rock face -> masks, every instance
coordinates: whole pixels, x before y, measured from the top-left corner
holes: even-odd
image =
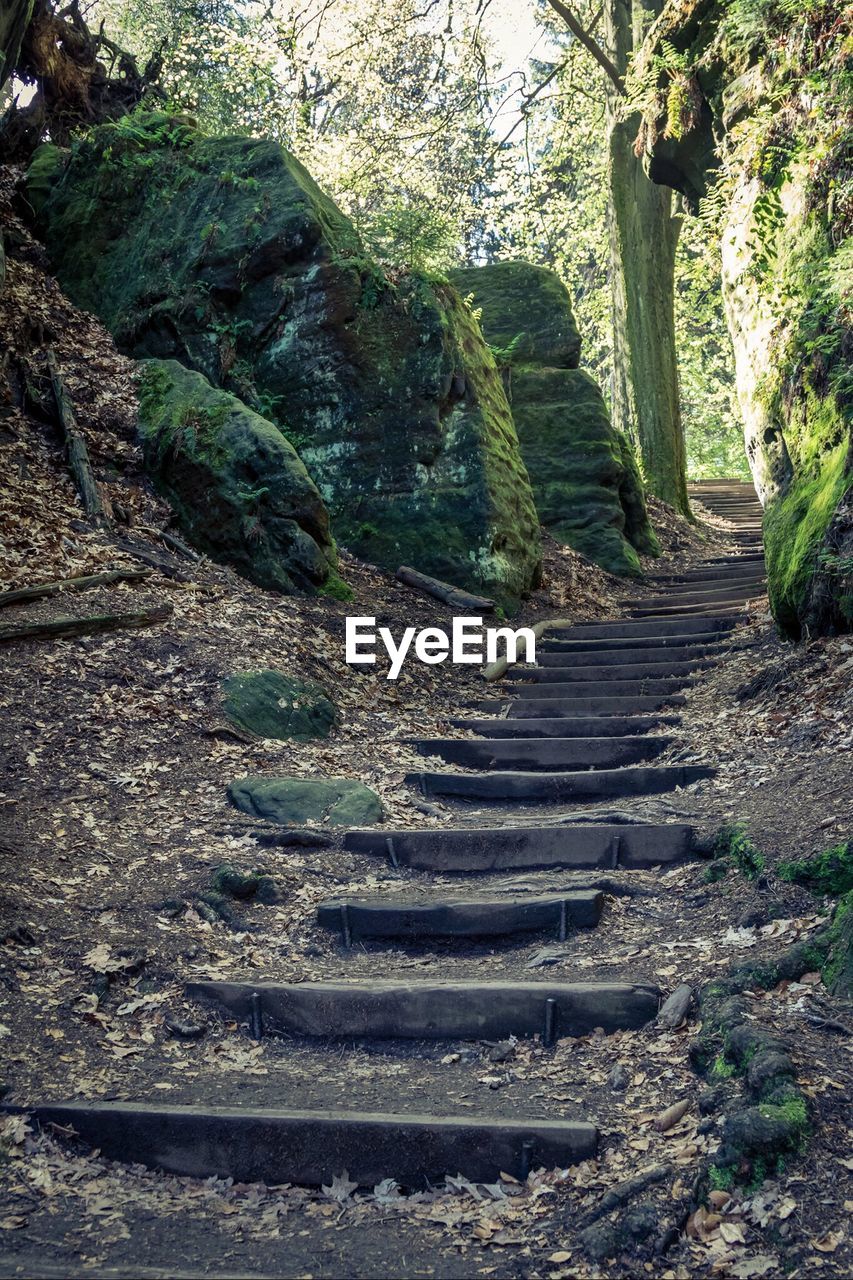
[[[21,45],[24,34],[32,16],[35,0],[6,0],[0,10],[0,88],[12,73]]]
[[[463,297],[471,294],[474,307],[481,310],[481,327],[492,347],[506,353],[514,364],[566,369],[577,368],[580,360],[581,340],[575,321],[567,288],[553,271],[519,260],[508,260],[481,267],[457,269],[451,272],[452,281]]]
[[[260,586],[288,593],[326,590],[335,580],[335,555],[327,513],[318,491],[291,444],[278,429],[231,394],[212,387],[205,377],[171,360],[145,362],[140,373],[139,429],[146,466],[160,491],[169,499],[181,526],[192,542],[216,559],[229,564]]]
[[[327,737],[337,720],[336,708],[323,688],[315,682],[286,676],[274,670],[263,670],[236,674],[223,682],[223,710],[227,718],[239,728],[263,738],[303,741]]]
[[[849,279],[852,184],[849,156],[849,97],[844,42],[837,38],[837,14],[827,7],[793,32],[788,17],[771,7],[736,22],[724,0],[668,0],[648,35],[635,71],[648,84],[650,70],[675,54],[688,72],[662,73],[642,126],[649,176],[684,193],[691,208],[701,208],[723,168],[712,202],[720,217],[723,296],[736,359],[737,390],[744,423],[746,451],[756,488],[766,509],[765,536],[771,605],[780,628],[793,637],[853,629],[853,382],[850,377]],[[819,81],[819,101],[811,96]]]
[[[578,368],[580,344],[567,289],[554,273],[519,260],[450,273],[461,293],[473,295],[473,305],[481,310],[481,328],[505,367],[511,407],[541,522],[555,538],[575,548],[611,572],[636,575],[641,571],[637,551],[654,555],[660,550],[648,520],[641,479],[629,442],[613,428],[601,393],[591,376]]]
[[[274,778],[251,776],[232,783],[228,789],[229,798],[242,811],[255,817],[286,825],[315,821],[342,826],[362,826],[382,821],[383,811],[379,798],[370,788],[349,779],[328,779],[284,777]]]
[[[230,390],[279,426],[297,449],[328,506],[336,538],[359,555],[394,570],[402,563],[508,602],[515,600],[538,581],[541,557],[534,502],[498,371],[476,323],[455,290],[416,275],[392,284],[365,254],[353,227],[294,157],[275,143],[245,138],[204,138],[186,118],[141,113],[92,131],[69,154],[42,147],[32,164],[28,192],[61,281],[75,302],[98,313],[124,349],[140,357],[174,358]]]

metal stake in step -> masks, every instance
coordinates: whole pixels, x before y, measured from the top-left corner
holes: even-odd
[[[534,1145],[531,1141],[527,1141],[522,1144],[520,1160],[520,1180],[524,1183],[532,1170],[534,1150]]]
[[[340,906],[340,921],[343,945],[348,948],[351,946],[352,938],[348,904],[345,903]]]
[[[616,869],[618,866],[621,848],[621,837],[618,835],[614,835],[611,840],[610,857],[610,863],[611,869]]]
[[[553,1047],[556,1041],[557,1021],[558,1007],[556,999],[552,998],[545,999],[544,1020],[544,1025],[542,1039],[543,1046],[548,1048]]]
[[[263,1026],[262,1007],[260,994],[255,990],[249,997],[249,1031],[253,1039],[257,1040],[261,1040],[263,1036]]]
[[[393,837],[387,837],[385,843],[388,856],[390,863],[395,869],[399,869],[399,864],[394,845]]]
[[[568,902],[564,899],[560,902],[559,932],[558,937],[561,942],[566,941],[568,934]]]

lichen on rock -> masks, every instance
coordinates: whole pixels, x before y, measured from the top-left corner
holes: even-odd
[[[252,816],[285,825],[318,822],[341,826],[364,826],[381,822],[383,815],[382,805],[377,795],[365,785],[348,778],[313,778],[249,776],[236,781],[228,787],[229,799],[242,811]]]

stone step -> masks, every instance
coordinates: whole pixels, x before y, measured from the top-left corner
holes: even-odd
[[[689,856],[693,832],[689,825],[673,823],[659,824],[630,823],[618,824],[583,823],[548,826],[505,826],[494,828],[446,828],[439,830],[351,830],[344,836],[344,848],[350,852],[386,857],[392,865],[444,874],[543,869],[642,869],[680,860]]]
[[[663,586],[670,585],[681,586],[687,584],[698,586],[703,583],[739,583],[745,580],[765,581],[764,567],[763,562],[751,561],[741,568],[734,564],[715,569],[711,568],[691,571],[679,574],[657,576],[651,580]]]
[[[598,736],[585,738],[560,738],[420,739],[415,744],[419,754],[438,757],[447,762],[467,768],[497,770],[556,770],[582,768],[618,767],[656,758],[672,744],[673,738],[633,736],[623,737]]]
[[[233,1017],[248,1023],[252,1032],[327,1038],[424,1039],[474,1040],[540,1036],[549,1043],[562,1036],[582,1036],[601,1026],[606,1032],[642,1027],[657,1015],[660,993],[654,985],[633,982],[465,981],[454,982],[373,980],[350,982],[245,983],[211,980],[187,983],[186,994],[191,998],[213,1001]],[[549,1035],[546,1018],[553,1024]]]
[[[594,661],[635,661],[635,653],[654,662],[657,654],[677,656],[682,649],[708,650],[714,652],[724,650],[736,643],[742,643],[733,636],[731,628],[684,635],[643,635],[605,638],[600,640],[546,638],[537,642],[537,659],[546,654],[569,654],[590,663]]]
[[[487,714],[500,715],[507,719],[567,718],[630,715],[657,710],[662,707],[675,707],[684,705],[687,699],[681,694],[638,695],[613,697],[540,697],[538,687],[535,696],[526,696],[512,699],[486,700],[472,704],[470,709]]]
[[[592,651],[566,648],[562,647],[545,649],[541,644],[537,645],[537,665],[542,668],[560,668],[573,665],[583,669],[617,667],[633,668],[639,664],[655,665],[663,668],[674,663],[683,664],[693,660],[701,661],[706,660],[723,650],[721,645],[695,645],[687,643],[678,646],[666,645],[645,647],[631,645],[622,649]]]
[[[679,661],[673,657],[662,657],[660,661],[590,665],[570,662],[563,653],[561,663],[548,662],[533,668],[514,666],[507,671],[505,678],[510,681],[539,682],[587,683],[593,681],[619,682],[651,679],[655,682],[662,680],[668,681],[709,669],[716,664],[711,660],[696,657],[690,661]]]
[[[665,695],[680,691],[694,683],[689,677],[659,678],[588,680],[573,682],[569,680],[557,680],[547,669],[540,672],[535,669],[525,672],[525,680],[512,680],[512,689],[530,691],[530,696],[539,699],[554,697],[564,699],[576,698],[580,699]]]
[[[707,589],[689,584],[689,590],[674,590],[663,592],[653,596],[619,600],[620,605],[636,608],[645,608],[666,605],[676,606],[711,605],[724,602],[747,600],[766,593],[765,579],[761,578],[747,580],[734,584],[716,584]]]
[[[661,726],[677,725],[681,721],[679,716],[660,715],[652,716],[545,717],[532,719],[506,718],[453,719],[451,724],[486,738],[595,738],[608,737],[619,738],[632,735],[642,735]]]
[[[523,1120],[346,1111],[308,1111],[250,1108],[216,1108],[123,1102],[73,1102],[39,1105],[28,1110],[41,1125],[72,1131],[108,1159],[137,1163],[170,1174],[195,1178],[232,1178],[234,1182],[323,1186],[345,1170],[352,1181],[371,1188],[389,1176],[406,1189],[422,1189],[458,1172],[474,1181],[495,1182],[502,1171],[523,1181],[532,1169],[562,1167],[595,1156],[598,1132],[591,1123],[560,1120]]]
[[[545,895],[519,895],[487,898],[477,897],[454,901],[407,901],[401,898],[366,900],[341,900],[319,904],[317,911],[317,924],[341,934],[345,946],[360,939],[429,938],[462,938],[497,937],[529,932],[552,931],[562,942],[572,928],[591,928],[598,924],[603,910],[604,894],[598,890],[567,890]]]
[[[445,797],[507,803],[533,801],[556,802],[568,800],[585,801],[664,792],[715,776],[716,768],[699,765],[662,765],[560,772],[511,772],[458,774],[449,772],[419,772],[406,775],[406,783],[417,787],[425,797]]]
[[[581,640],[643,637],[643,644],[651,637],[679,636],[717,631],[722,632],[734,628],[746,615],[734,609],[696,617],[692,616],[645,622],[639,619],[587,624],[577,624],[569,628],[550,628],[547,634],[549,639]]]
[[[723,607],[721,602],[710,604],[678,604],[654,606],[635,605],[630,611],[630,616],[635,619],[652,618],[663,620],[676,619],[687,620],[691,618],[699,619],[710,616]],[[743,605],[738,601],[731,601],[731,608],[737,611],[737,617],[740,621],[746,616],[743,610]]]

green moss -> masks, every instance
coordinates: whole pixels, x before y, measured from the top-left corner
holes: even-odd
[[[799,638],[810,616],[813,587],[820,568],[820,553],[829,528],[841,500],[853,487],[853,474],[848,468],[849,450],[847,441],[842,441],[824,460],[817,475],[796,477],[787,493],[769,505],[765,515],[765,541],[770,597],[775,617],[783,631],[795,638]]]
[[[729,859],[725,857],[717,857],[705,870],[702,877],[703,883],[710,884],[716,883],[724,879],[731,867]]]
[[[755,880],[765,867],[765,857],[758,851],[742,824],[723,825],[715,837],[712,852],[714,859],[722,858],[729,864],[735,865],[747,879]]]
[[[720,1167],[716,1165],[712,1165],[709,1169],[708,1174],[710,1189],[720,1191],[730,1191],[734,1184],[734,1172],[732,1168],[728,1167]]]
[[[716,1057],[711,1065],[709,1073],[710,1077],[716,1080],[727,1080],[732,1078],[736,1073],[736,1069],[734,1065],[726,1060],[725,1055],[721,1053]]]
[[[321,588],[319,594],[330,597],[337,600],[346,602],[351,601],[354,597],[354,593],[350,587],[338,574],[333,572]]]
[[[820,896],[840,897],[853,890],[853,843],[846,842],[823,852],[814,858],[779,863],[778,873],[782,879],[802,885]]]
[[[839,902],[833,917],[828,933],[828,951],[824,958],[823,971],[824,982],[831,992],[848,999],[853,993],[853,891],[849,891]]]
[[[809,1119],[804,1096],[798,1091],[793,1093],[784,1103],[776,1105],[765,1103],[759,1104],[758,1110],[766,1118],[784,1126],[788,1134],[788,1141],[795,1150],[800,1150],[809,1133]]]

